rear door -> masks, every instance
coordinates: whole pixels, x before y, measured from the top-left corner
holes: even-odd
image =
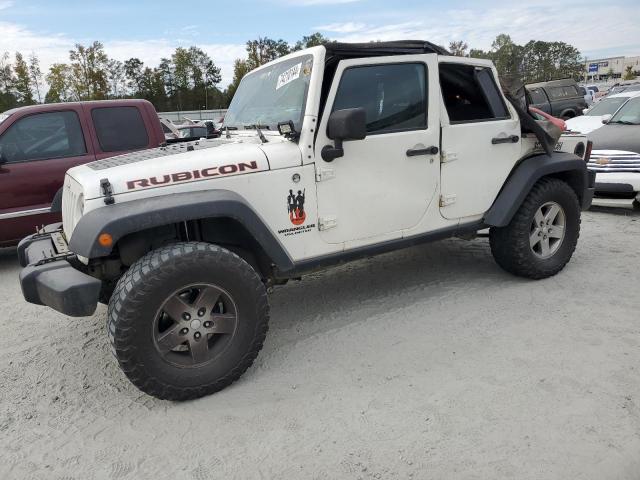
[[[461,61],[455,57],[440,57],[440,81],[445,109],[442,120],[441,213],[448,220],[483,215],[490,207],[520,155],[520,123],[515,109],[507,102],[498,86],[497,73],[488,61],[465,59]]]
[[[15,120],[0,136],[0,147],[5,163],[0,166],[0,242],[5,244],[22,238],[28,234],[33,233],[35,226],[58,220],[59,216],[48,213],[50,205],[57,191],[62,187],[65,173],[69,168],[95,159],[86,141],[87,126],[83,120],[79,106],[70,106],[57,111],[51,111],[29,114]]]
[[[317,184],[318,211],[322,239],[331,244],[354,241],[364,244],[376,242],[383,236],[387,238],[400,238],[403,230],[415,226],[424,215],[434,196],[439,176],[438,152],[439,148],[439,109],[436,54],[392,57],[344,60],[338,65],[319,128],[315,149],[316,166],[322,178]],[[364,108],[367,116],[367,137],[362,140],[344,142],[344,156],[329,163],[322,160],[321,151],[324,146],[334,144],[327,136],[327,123],[331,112],[350,108]]]

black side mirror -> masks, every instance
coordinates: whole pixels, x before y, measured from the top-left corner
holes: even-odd
[[[334,141],[334,146],[325,146],[320,153],[324,161],[330,162],[344,155],[343,145],[343,141],[354,140],[363,140],[366,136],[366,111],[362,108],[353,108],[334,111],[329,117],[327,130],[327,136]]]

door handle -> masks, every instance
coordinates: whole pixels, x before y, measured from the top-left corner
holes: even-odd
[[[519,136],[515,135],[510,135],[512,136],[501,137],[497,137],[492,139],[491,143],[495,145],[495,144],[512,143],[517,143],[519,140]]]
[[[434,146],[418,149],[410,149],[406,151],[406,155],[409,157],[423,155],[434,155],[438,153],[439,151],[438,147]]]

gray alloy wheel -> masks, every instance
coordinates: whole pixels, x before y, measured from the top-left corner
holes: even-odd
[[[230,294],[220,287],[212,284],[193,284],[179,289],[165,300],[155,316],[153,332],[155,346],[164,360],[176,366],[187,367],[201,366],[215,359],[231,341],[237,328],[237,307]]]
[[[565,236],[566,226],[566,216],[562,207],[554,201],[550,201],[545,203],[538,209],[533,218],[529,237],[531,249],[536,257],[543,259],[549,258],[555,254],[561,246]]]

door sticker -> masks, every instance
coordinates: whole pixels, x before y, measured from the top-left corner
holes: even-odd
[[[279,75],[276,86],[276,90],[277,90],[300,77],[301,70],[302,66],[302,62],[295,65]]]

